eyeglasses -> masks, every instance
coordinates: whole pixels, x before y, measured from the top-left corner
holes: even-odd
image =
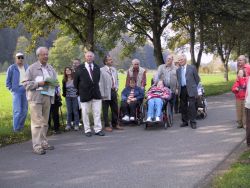
[[[23,56],[19,56],[19,57],[16,58],[18,59],[24,59],[24,57]]]

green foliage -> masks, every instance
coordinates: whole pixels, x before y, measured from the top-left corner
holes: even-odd
[[[52,48],[50,48],[49,53],[49,62],[58,72],[62,73],[65,67],[71,65],[71,60],[75,58],[80,58],[79,56],[81,52],[81,47],[73,44],[72,39],[66,36],[62,36],[64,37],[59,37],[54,43]]]

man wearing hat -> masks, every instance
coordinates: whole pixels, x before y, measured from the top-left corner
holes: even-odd
[[[19,52],[18,52],[15,57],[15,63],[9,66],[7,71],[6,86],[12,93],[13,97],[13,130],[16,132],[21,131],[24,127],[24,125],[28,109],[28,105],[26,97],[26,91],[24,87],[23,86],[23,82],[25,75],[26,69],[27,71],[28,65],[24,63],[24,54]]]

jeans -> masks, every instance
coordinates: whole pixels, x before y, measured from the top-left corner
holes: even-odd
[[[161,116],[161,114],[163,104],[163,100],[160,98],[151,98],[153,99],[149,99],[148,102],[148,108],[147,117],[152,117],[150,118],[159,117]]]
[[[28,107],[28,103],[27,101],[25,88],[23,86],[19,86],[19,88],[14,92],[12,92],[13,98],[13,130],[16,131],[21,131],[24,127],[25,120],[27,115]]]
[[[78,105],[78,101],[77,97],[66,97],[66,101],[67,113],[67,126],[71,126],[72,116],[72,112],[74,115],[74,124],[75,126],[79,126],[79,115],[78,111],[79,109]]]

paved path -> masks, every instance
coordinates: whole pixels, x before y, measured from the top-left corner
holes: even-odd
[[[50,142],[57,148],[53,151],[48,151],[46,155],[40,156],[31,153],[31,141],[12,145],[0,149],[0,188],[14,187],[23,188],[77,187],[82,188],[188,188],[197,187],[204,178],[222,161],[227,157],[230,152],[241,143],[245,135],[244,129],[236,129],[235,118],[234,98],[232,94],[226,94],[218,96],[208,98],[209,111],[208,116],[205,120],[198,121],[198,128],[193,131],[190,127],[180,128],[179,115],[175,117],[174,127],[165,130],[161,128],[156,129],[144,130],[143,127],[126,127],[124,131],[118,131],[106,134],[107,136],[103,137],[93,136],[90,138],[85,137],[79,132],[72,132],[49,137]]]

